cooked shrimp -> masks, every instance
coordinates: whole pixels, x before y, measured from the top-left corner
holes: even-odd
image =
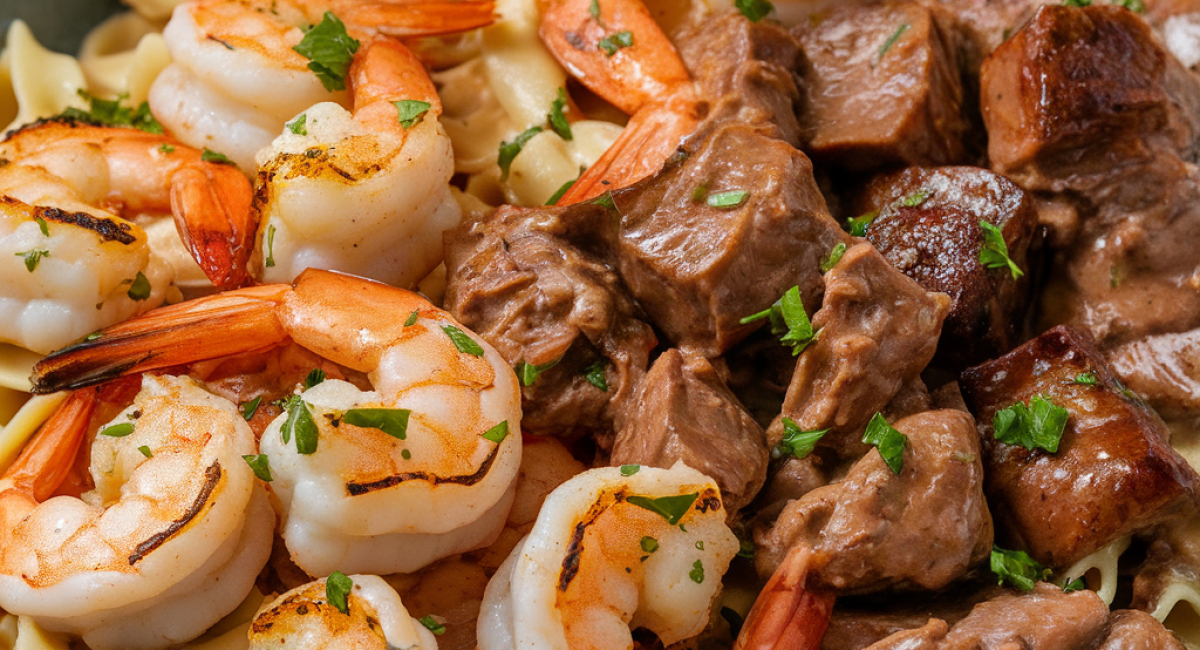
[[[591,469],[555,489],[545,502],[531,533],[518,545],[488,584],[477,631],[480,650],[494,650],[535,647],[578,650],[586,648],[633,648],[631,628],[645,628],[655,633],[665,647],[700,633],[708,622],[710,606],[721,587],[721,580],[739,545],[726,523],[717,485],[705,475],[678,463],[670,470],[643,467],[628,477],[620,468]]]
[[[274,474],[273,488],[284,508],[283,538],[297,565],[312,575],[325,575],[337,570],[382,574],[413,571],[438,558],[487,545],[500,533],[512,500],[521,455],[520,394],[515,375],[494,349],[415,293],[327,271],[308,270],[294,285],[268,285],[210,296],[155,311],[106,330],[100,336],[49,356],[35,368],[35,392],[47,392],[123,374],[226,356],[293,342],[349,369],[366,373],[375,391],[363,391],[341,380],[326,380],[291,398],[291,407],[267,428],[260,443]],[[311,427],[288,422],[294,418],[310,422]]]
[[[97,329],[145,311],[163,303],[172,275],[170,267],[151,250],[145,232],[138,226],[80,200],[71,186],[43,170],[16,165],[0,168],[0,340],[43,354],[76,340]]]
[[[320,579],[288,591],[260,611],[252,623],[248,634],[251,650],[268,650],[282,648],[293,650],[318,650],[326,648],[343,648],[349,650],[387,650],[391,648],[414,650],[437,650],[436,638],[426,627],[410,616],[400,597],[387,582],[375,575],[344,576],[352,585],[345,594],[344,611],[330,599],[328,581],[337,579]]]
[[[608,190],[625,186],[656,172],[679,145],[682,139],[693,132],[698,122],[698,106],[691,78],[677,52],[641,0],[544,0],[539,35],[556,59],[576,78],[595,93],[631,115],[630,121],[616,142],[575,183],[557,203],[563,205],[592,198]]]
[[[90,448],[90,472],[95,487],[78,498],[63,496],[48,498],[65,475],[87,431],[88,418],[98,399],[94,388],[76,392],[46,425],[0,482],[0,608],[33,619],[45,629],[79,635],[95,650],[160,648],[190,640],[235,608],[251,588],[270,551],[274,518],[262,489],[242,456],[254,452],[254,436],[232,403],[212,395],[186,378],[146,376],[134,401],[100,431]]]
[[[744,624],[734,646],[735,650],[819,650],[830,618],[834,601],[834,593],[811,590],[806,586],[810,555],[807,547],[797,546],[792,549],[764,587],[747,616]]]
[[[180,237],[213,284],[224,289],[245,285],[257,224],[250,209],[251,189],[249,182],[232,166],[204,160],[201,151],[187,147],[170,138],[129,128],[93,126],[68,119],[42,121],[10,133],[0,145],[0,156],[10,164],[0,172],[4,193],[38,205],[41,199],[30,198],[20,182],[3,182],[3,177],[13,167],[39,167],[72,186],[83,202],[131,217],[146,213],[173,214]]]

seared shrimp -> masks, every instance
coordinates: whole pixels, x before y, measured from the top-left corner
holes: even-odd
[[[564,483],[548,495],[531,533],[517,546],[486,587],[478,629],[479,649],[552,648],[565,650],[633,648],[631,628],[645,628],[655,633],[665,646],[698,635],[709,621],[709,609],[721,586],[722,577],[740,545],[726,524],[717,485],[704,475],[679,463],[669,470],[631,466],[590,470]]]
[[[186,378],[146,376],[133,403],[100,429],[90,449],[90,473],[95,487],[78,498],[66,496],[49,497],[63,478],[87,432],[87,424],[97,399],[95,388],[76,392],[46,425],[0,482],[0,609],[34,619],[45,629],[79,635],[95,650],[160,648],[190,640],[235,608],[248,592],[270,552],[274,519],[265,495],[242,456],[254,453],[253,434],[232,403],[212,395]]]
[[[399,595],[387,582],[375,575],[339,575],[331,578],[316,580],[286,592],[259,612],[252,623],[248,633],[251,650],[273,650],[279,648],[294,650],[319,650],[327,648],[339,648],[349,650],[388,650],[392,648],[411,650],[436,650],[437,642],[431,631],[409,615]]]
[[[290,398],[288,408],[266,430],[260,443],[275,477],[272,486],[284,509],[283,537],[297,565],[312,575],[325,575],[337,570],[381,574],[413,571],[436,559],[489,544],[500,532],[513,497],[521,453],[519,389],[515,375],[494,349],[415,293],[327,271],[308,270],[291,285],[269,285],[219,294],[157,310],[101,332],[99,337],[51,355],[35,367],[35,392],[49,392],[123,374],[217,358],[293,342],[343,366],[366,374],[375,390],[364,392],[348,382],[329,379]]]
[[[542,14],[539,35],[555,58],[584,85],[631,116],[626,128],[610,148],[575,183],[557,202],[561,205],[591,199],[607,190],[626,186],[657,171],[685,137],[694,131],[698,122],[698,106],[692,81],[679,55],[641,0],[540,0]]]
[[[219,288],[232,288],[246,284],[257,223],[250,209],[251,187],[247,179],[230,165],[205,160],[203,154],[168,137],[129,128],[93,126],[71,120],[58,119],[39,122],[10,133],[0,145],[0,157],[10,163],[0,171],[0,186],[5,194],[33,204],[60,207],[44,191],[28,190],[22,177],[5,181],[6,175],[28,168],[40,168],[64,181],[84,203],[132,217],[144,214],[172,214],[182,241],[211,282]]]
[[[151,250],[146,233],[136,225],[80,200],[71,186],[43,170],[16,165],[0,168],[0,340],[43,354],[81,338],[91,332],[162,304],[172,277],[171,267]]]

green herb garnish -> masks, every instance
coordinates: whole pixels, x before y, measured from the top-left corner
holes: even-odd
[[[408,327],[413,325],[417,322],[419,315],[419,309],[414,309],[405,321],[403,325],[404,327]]]
[[[540,365],[529,364],[524,361],[519,362],[514,370],[523,386],[532,386],[537,380],[542,373],[558,364],[561,359],[556,359],[548,363]]]
[[[501,172],[500,182],[505,182],[508,178],[512,162],[531,138],[544,130],[541,126],[531,126],[520,134],[511,142],[505,141],[500,145],[499,149],[497,162]]]
[[[454,326],[450,325],[441,327],[451,340],[459,352],[472,355],[478,357],[484,356],[484,349],[468,335],[460,329]]]
[[[306,127],[306,114],[302,113],[292,121],[285,124],[286,127],[291,133],[303,136],[307,136],[308,134]]]
[[[283,404],[283,408],[287,413],[287,417],[281,428],[282,440],[286,445],[294,434],[298,453],[308,455],[315,453],[318,443],[318,429],[308,405],[297,395],[292,395]]]
[[[162,135],[164,131],[162,125],[152,116],[147,101],[134,108],[121,105],[122,101],[128,98],[128,94],[120,94],[116,100],[105,100],[94,97],[82,88],[76,91],[79,96],[89,102],[89,110],[85,111],[72,107],[65,109],[62,116],[104,126],[120,126],[131,127],[151,134]]]
[[[446,631],[446,627],[442,624],[433,619],[432,615],[427,615],[419,619],[419,622],[427,629],[435,635],[443,635]]]
[[[34,220],[38,225],[39,229],[43,236],[49,236],[48,224],[45,219],[40,216],[35,216]]]
[[[429,111],[432,105],[428,102],[417,100],[402,100],[391,102],[397,107],[399,124],[406,130],[411,128],[422,120],[424,115]]]
[[[620,472],[622,476],[628,477],[638,473],[642,466],[635,464],[629,464],[620,466]]]
[[[798,286],[794,286],[784,293],[782,297],[766,310],[740,319],[740,324],[748,324],[765,318],[770,320],[772,333],[781,336],[780,340],[783,345],[792,347],[794,356],[799,355],[818,335],[813,330],[811,322],[804,308],[800,295]]]
[[[1072,580],[1068,580],[1064,585],[1062,589],[1064,593],[1070,593],[1087,589],[1086,583],[1082,577]]]
[[[137,448],[139,452],[143,454],[146,458],[150,458],[154,455],[148,445],[142,445]]]
[[[256,477],[265,482],[272,482],[273,480],[269,464],[268,456],[265,454],[258,454],[256,455],[244,455],[242,456],[252,470]]]
[[[269,225],[267,233],[267,246],[268,250],[267,257],[264,263],[265,267],[275,267],[275,262],[273,256],[273,242],[276,230],[275,225]]]
[[[996,412],[993,418],[994,435],[997,440],[1006,444],[1020,446],[1030,450],[1040,448],[1051,453],[1057,452],[1069,415],[1066,409],[1054,404],[1041,395],[1035,395],[1031,399],[1028,407],[1020,402]]]
[[[360,42],[349,36],[344,25],[332,12],[326,11],[320,23],[308,30],[300,43],[292,48],[310,61],[307,68],[314,72],[328,91],[340,91],[346,88],[345,79],[355,52],[360,48]]]
[[[757,22],[763,19],[774,10],[773,4],[768,0],[735,0],[735,6],[742,15],[752,22]]]
[[[659,544],[655,538],[648,536],[643,536],[640,541],[640,547],[644,553],[653,553],[658,550]]]
[[[573,140],[573,135],[570,125],[565,116],[564,110],[567,105],[567,96],[564,88],[559,87],[557,91],[557,97],[553,100],[550,112],[546,117],[553,131],[557,134],[564,140],[569,141]]]
[[[143,301],[149,298],[151,291],[151,286],[147,278],[142,272],[138,272],[127,292],[127,296],[131,299],[137,301]]]
[[[1086,372],[1077,374],[1072,383],[1081,385],[1094,386],[1098,384],[1098,378],[1094,373]]]
[[[219,164],[233,165],[236,166],[235,163],[224,154],[204,148],[201,155],[201,161]]]
[[[601,39],[597,44],[600,49],[604,51],[607,56],[613,56],[621,49],[633,46],[633,36],[631,32],[627,31],[622,31],[610,35]]]
[[[705,199],[705,203],[711,207],[722,209],[733,209],[743,204],[749,196],[748,192],[739,190],[710,194]]]
[[[326,595],[327,601],[343,614],[348,614],[348,597],[353,587],[353,583],[351,579],[340,571],[335,571],[326,579]]]
[[[689,577],[694,583],[701,584],[704,580],[704,569],[701,560],[696,560],[693,565],[693,569],[689,573]]]
[[[348,410],[341,416],[341,421],[352,426],[377,429],[395,438],[402,440],[406,439],[408,425],[411,413],[410,409],[362,408]]]
[[[872,211],[856,217],[847,218],[848,231],[851,236],[858,237],[865,237],[869,228],[873,222],[879,215],[878,211]]]
[[[304,390],[310,389],[319,384],[324,382],[326,378],[326,373],[319,368],[313,368],[307,375],[303,383]]]
[[[252,400],[246,402],[241,405],[241,412],[242,416],[246,421],[250,421],[252,419],[260,405],[262,400],[262,396],[258,396]]]
[[[508,436],[509,430],[507,419],[494,426],[482,434],[482,438],[499,444]]]
[[[134,424],[130,422],[125,422],[107,427],[99,432],[98,434],[113,437],[124,437],[130,435],[134,430]]]
[[[875,62],[880,62],[887,52],[900,38],[903,34],[910,26],[908,23],[902,23],[896,30],[883,44],[880,49]]]
[[[1037,581],[1047,579],[1052,572],[1029,556],[1026,552],[1018,550],[1005,550],[994,545],[990,557],[990,566],[993,573],[997,576],[1001,585],[1007,583],[1023,591],[1032,591]]]
[[[173,153],[177,150],[172,144],[164,143],[159,146],[158,151],[164,154],[168,155]]]
[[[627,497],[627,502],[631,504],[654,512],[664,517],[671,526],[676,525],[690,509],[692,505],[698,498],[698,493],[661,497],[655,498],[637,495]]]
[[[1009,257],[1007,246],[1001,231],[997,226],[985,221],[979,221],[983,234],[984,242],[980,250],[979,261],[989,268],[1008,268],[1014,280],[1024,275],[1024,274],[1014,261]]]
[[[583,374],[586,380],[591,384],[602,391],[607,392],[608,388],[606,377],[606,363],[602,360],[598,360],[584,369]]]
[[[869,422],[864,433],[862,441],[876,447],[884,461],[894,474],[899,475],[903,468],[903,452],[908,444],[907,436],[890,426],[881,413],[876,413]]]
[[[40,262],[41,258],[50,256],[50,251],[43,249],[36,249],[25,252],[17,253],[14,256],[23,257],[25,266],[30,273],[34,272]]]
[[[551,206],[555,205],[578,180],[578,177],[575,178],[566,182],[558,188],[545,203],[544,205]]]
[[[820,272],[825,273],[834,268],[843,256],[847,249],[846,243],[838,243],[833,247],[828,255],[819,263]]]
[[[805,431],[800,428],[795,421],[783,416],[782,421],[785,433],[780,443],[772,449],[771,456],[777,459],[787,455],[800,459],[804,458],[812,452],[816,444],[830,429],[825,429]]]

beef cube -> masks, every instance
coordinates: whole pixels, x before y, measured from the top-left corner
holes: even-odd
[[[1116,6],[1098,5],[1084,8],[1044,5],[1029,23],[988,57],[981,71],[981,106],[989,140],[988,151],[992,166],[1027,189],[1074,192],[1097,205],[1109,200],[1144,202],[1156,183],[1146,177],[1155,172],[1153,162],[1160,153],[1193,155],[1200,130],[1200,82],[1155,41],[1148,26],[1132,12]]]
[[[1121,378],[1122,382],[1153,406],[1164,417],[1188,417],[1200,411],[1200,328],[1185,332],[1157,335],[1123,344],[1109,351],[1108,355],[1114,370]]]
[[[815,307],[821,294],[820,260],[836,245],[850,240],[828,213],[807,157],[785,142],[765,135],[751,126],[733,124],[715,127],[685,145],[686,153],[674,157],[656,177],[610,195],[621,218],[618,255],[620,274],[649,316],[675,346],[693,348],[710,357],[719,356],[762,324],[742,325],[739,319],[767,308],[793,285],[800,285],[806,306]]]
[[[714,479],[719,486],[728,517],[732,517],[757,494],[765,478],[768,455],[764,431],[745,410],[708,361],[702,357],[682,353],[676,349],[669,349],[657,359],[641,383],[633,400],[621,419],[623,423],[614,442],[610,463],[615,466],[631,464],[668,468],[680,461]]]
[[[1113,612],[1109,617],[1106,628],[1100,640],[1094,647],[1098,650],[1185,650],[1184,645],[1154,617],[1147,613],[1135,610],[1119,610]]]
[[[911,168],[872,180],[859,206],[862,213],[873,211],[878,214],[867,232],[867,239],[897,268],[929,291],[942,291],[951,297],[951,308],[943,327],[937,361],[958,370],[1009,351],[1019,340],[1019,330],[1028,295],[1030,265],[1027,254],[1037,226],[1037,218],[1027,194],[1009,180],[984,169],[968,167]],[[1015,280],[1008,267],[989,268],[980,261],[980,252],[985,243],[982,221],[1000,228],[1011,260],[1027,275]]]
[[[885,604],[871,600],[855,604],[851,598],[839,599],[821,643],[821,650],[861,650],[880,640],[898,632],[921,628],[933,617],[952,626],[967,616],[975,606],[985,601],[1011,592],[989,580],[987,584],[958,583],[934,594],[910,593],[901,599],[891,598]]]
[[[870,452],[852,466],[844,479],[815,490],[788,505],[771,528],[757,532],[756,568],[761,576],[771,576],[791,548],[801,545],[810,549],[808,586],[834,589],[839,593],[869,593],[895,587],[915,587],[934,591],[948,585],[991,552],[993,532],[983,490],[984,475],[974,422],[969,414],[955,409],[920,413],[895,422],[894,427],[909,438],[900,474],[893,473],[878,452]]]
[[[800,355],[783,406],[782,416],[792,418],[802,430],[831,429],[820,441],[821,446],[833,449],[841,458],[854,458],[867,451],[860,438],[867,421],[890,402],[903,386],[915,380],[934,355],[943,320],[949,309],[950,300],[945,294],[931,293],[894,269],[871,245],[864,243],[851,247],[825,277],[826,290],[822,306],[812,319],[813,328],[821,333]],[[782,419],[777,419],[768,430],[768,441],[774,445],[783,437]]]
[[[799,116],[806,149],[816,160],[852,171],[867,171],[891,165],[937,165],[963,162],[968,154],[963,140],[969,125],[963,110],[964,96],[955,47],[937,9],[912,0],[833,9],[817,20],[803,22],[793,31],[806,58],[800,74],[806,99]]]
[[[1119,384],[1111,369],[1086,335],[1060,325],[1004,356],[964,371],[960,379],[966,401],[976,417],[983,444],[989,499],[1003,546],[1023,549],[1040,562],[1053,567],[1065,567],[1118,538],[1184,517],[1195,511],[1197,475],[1169,444],[1167,428],[1156,414]],[[992,433],[995,413],[1019,402],[1028,403],[1036,394],[1065,409],[1069,415],[1056,453],[998,442]]]
[[[527,209],[504,206],[481,221],[465,224],[446,234],[447,310],[494,346],[509,364],[554,365],[540,374],[532,384],[523,387],[523,429],[531,433],[573,437],[587,433],[597,434],[601,445],[611,444],[617,407],[631,397],[646,368],[657,339],[614,270],[605,261],[605,243],[616,237],[606,207],[585,203],[563,208]]]

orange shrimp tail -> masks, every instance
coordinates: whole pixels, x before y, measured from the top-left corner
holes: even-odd
[[[258,213],[251,209],[252,189],[247,178],[234,167],[228,165],[198,162],[181,167],[172,177],[170,199],[176,226],[182,240],[209,280],[218,288],[224,290],[237,288],[252,283],[249,266],[258,224]]]
[[[686,94],[669,98],[664,102],[647,105],[635,114],[617,139],[593,165],[586,170],[556,204],[567,205],[593,198],[607,191],[627,186],[659,171],[664,163],[676,150],[683,139],[694,132],[699,120],[697,104]]]
[[[640,0],[607,0],[598,3],[599,18],[592,16],[592,0],[552,0],[539,2],[542,12],[539,35],[554,57],[586,87],[630,115],[652,100],[674,94],[677,86],[690,83],[690,77],[675,48]],[[631,42],[628,46],[618,47],[624,38],[625,33]],[[602,40],[609,46],[607,50],[601,44]]]
[[[815,591],[805,588],[810,556],[807,549],[794,547],[773,575],[752,606],[734,646],[734,650],[819,650],[830,619],[835,597],[832,593]]]
[[[399,42],[388,39],[379,39],[366,44],[354,58],[348,76],[353,96],[356,119],[362,120],[363,112],[378,106],[386,115],[381,117],[389,129],[395,130],[398,124],[396,108],[389,102],[407,99],[423,101],[431,104],[429,112],[432,117],[441,114],[441,104],[436,88],[418,57],[410,50]]]
[[[347,24],[374,29],[381,33],[396,37],[435,36],[467,31],[491,25],[495,21],[494,0],[376,0],[365,2],[357,1],[351,2],[345,1],[338,3],[335,13]]]
[[[91,385],[117,377],[269,348],[290,341],[278,315],[283,296],[292,289],[287,285],[266,285],[221,293],[150,311],[143,315],[103,330],[96,336],[50,354],[35,365],[31,380],[35,395]]]
[[[14,488],[32,496],[35,501],[40,502],[50,497],[74,467],[74,460],[86,436],[90,420],[96,405],[97,389],[90,388],[74,391],[46,422],[25,447],[19,457],[5,473],[3,478],[11,481]]]

